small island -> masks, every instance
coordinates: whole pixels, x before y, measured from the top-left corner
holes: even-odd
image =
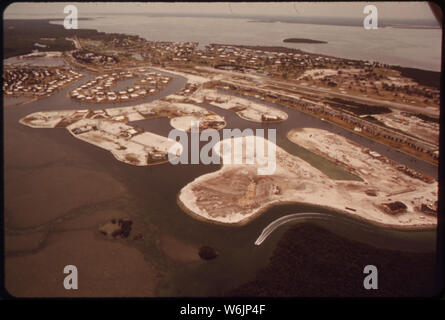
[[[316,40],[300,38],[286,38],[288,39],[284,39],[283,42],[288,43],[303,43],[320,44],[325,44],[328,42],[324,41]]]

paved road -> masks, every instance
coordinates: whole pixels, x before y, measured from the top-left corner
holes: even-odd
[[[359,96],[354,96],[349,94],[345,94],[328,90],[323,88],[316,88],[295,84],[287,84],[282,82],[270,80],[269,82],[277,83],[282,86],[293,87],[304,91],[308,91],[319,94],[324,93],[325,95],[344,98],[361,102],[370,103],[404,111],[409,111],[413,112],[420,113],[436,117],[440,116],[439,115],[439,110],[432,110],[421,107],[417,107],[410,105],[403,104],[382,100]]]
[[[402,136],[421,144],[429,148],[433,149],[438,148],[438,145],[410,135],[407,135],[403,133],[391,128],[385,127],[385,131],[389,131],[398,136]],[[296,97],[295,96],[287,93],[283,93],[275,91],[274,90],[255,87],[248,85],[242,84],[242,85],[236,82],[227,80],[224,80],[224,82],[229,84],[236,85],[243,87],[259,90],[263,90],[266,92],[278,94],[292,98]],[[382,128],[380,125],[368,122],[367,123],[368,126],[373,127],[377,130],[378,128]],[[322,105],[322,103],[318,102],[316,103],[312,101],[304,99],[300,99],[303,101],[308,101],[306,102]]]
[[[439,110],[432,110],[424,108],[398,103],[382,100],[375,99],[366,97],[358,96],[336,92],[327,89],[321,88],[315,88],[307,86],[289,83],[275,80],[271,80],[261,76],[248,74],[232,71],[223,70],[207,67],[196,67],[199,69],[228,74],[234,76],[239,76],[248,77],[257,80],[262,80],[264,84],[274,84],[285,87],[313,93],[320,95],[334,97],[344,98],[355,101],[360,102],[370,103],[404,111],[409,111],[423,114],[435,117],[439,117]]]

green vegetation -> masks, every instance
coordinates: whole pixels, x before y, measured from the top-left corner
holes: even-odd
[[[358,115],[380,114],[391,113],[391,110],[387,107],[367,105],[368,104],[362,104],[357,102],[344,100],[339,98],[330,98],[325,102],[335,108],[346,110]]]
[[[429,297],[434,295],[435,285],[435,253],[412,253],[378,249],[374,247],[342,238],[314,224],[305,224],[292,227],[285,233],[279,242],[271,258],[268,266],[263,269],[257,274],[255,279],[240,286],[227,293],[230,296],[283,296],[306,297]],[[363,267],[370,264],[375,265],[379,271],[379,290],[364,290],[363,285]]]
[[[426,122],[439,123],[440,121],[440,119],[438,118],[430,117],[430,116],[418,113],[414,114],[404,113],[405,115],[409,116],[413,115],[422,120]]]
[[[38,43],[46,45],[48,46],[44,50],[53,51],[62,51],[73,50],[74,46],[72,42],[64,39],[69,36],[68,31],[63,28],[63,26],[50,24],[48,20],[4,20],[4,31],[3,54],[4,58],[31,53],[36,48],[33,44]],[[53,40],[41,40],[41,38],[56,38]]]
[[[398,66],[392,66],[392,69],[396,70],[400,72],[402,76],[410,78],[417,82],[419,85],[428,86],[440,90],[440,79],[441,73],[434,71],[424,70],[413,68],[409,68]]]
[[[72,37],[76,36],[80,38],[85,38],[93,40],[111,41],[114,39],[136,39],[139,37],[113,33],[107,33],[101,32],[91,29],[65,29],[62,25],[48,23],[55,20],[42,19],[44,20],[4,20],[3,27],[4,31],[3,54],[4,58],[31,53],[36,48],[33,44],[37,43],[46,45],[45,51],[67,51],[75,49],[73,42],[65,39],[67,37]],[[44,40],[42,38],[48,38]]]

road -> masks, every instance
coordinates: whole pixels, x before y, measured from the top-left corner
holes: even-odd
[[[284,82],[275,80],[271,80],[261,76],[248,74],[232,71],[223,70],[207,67],[196,67],[196,69],[200,69],[208,71],[228,74],[232,76],[240,76],[252,78],[257,81],[260,80],[265,84],[272,84],[308,92],[314,94],[331,97],[337,97],[363,103],[370,103],[395,109],[413,112],[435,117],[439,117],[439,110],[432,110],[399,103],[359,96],[334,92],[330,90],[321,88],[315,88],[307,86]]]
[[[293,87],[305,91],[309,91],[318,94],[322,93],[329,96],[334,97],[346,98],[346,99],[355,101],[360,102],[370,103],[404,111],[409,111],[417,113],[421,113],[427,115],[435,117],[439,117],[439,110],[432,110],[424,108],[403,104],[388,101],[384,100],[380,100],[366,97],[356,96],[331,91],[327,89],[321,88],[316,88],[295,84],[290,85],[282,82],[270,80],[269,82],[277,83],[282,86]]]
[[[387,127],[384,128],[387,131],[389,131],[398,136],[403,136],[403,138],[407,138],[412,141],[414,141],[429,148],[433,149],[437,149],[438,145],[410,135],[407,135],[394,129]],[[266,89],[243,84],[242,85],[232,80],[224,80],[223,79],[224,83],[235,85],[246,88],[258,90],[263,90],[267,93],[271,93],[278,94],[282,96],[286,96],[291,98],[295,98],[295,95],[287,93],[278,92],[270,89]],[[378,128],[382,128],[380,125],[372,123],[366,121],[367,125],[368,126],[376,128],[376,131]],[[314,104],[322,105],[318,102]],[[306,101],[306,99],[301,99],[302,101]],[[312,100],[310,103],[314,103]],[[364,119],[360,121],[365,121]],[[358,117],[355,118],[359,119]]]

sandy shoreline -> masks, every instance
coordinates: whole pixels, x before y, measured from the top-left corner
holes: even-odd
[[[423,198],[434,198],[434,190],[437,186],[437,182],[428,184],[407,176],[393,168],[366,154],[356,154],[361,147],[351,145],[350,160],[353,165],[348,166],[359,175],[364,181],[334,181],[307,163],[277,147],[277,169],[273,175],[260,176],[256,175],[256,165],[250,164],[233,165],[225,163],[218,171],[201,176],[188,184],[180,191],[177,197],[178,205],[186,212],[196,218],[209,222],[231,226],[243,226],[273,206],[280,204],[300,204],[313,205],[377,225],[395,229],[414,230],[435,229],[437,224],[437,218],[416,211]],[[390,214],[383,211],[382,203],[400,200],[408,205],[407,213]],[[366,172],[361,161],[365,161],[365,167],[370,166],[376,171]],[[375,189],[377,193],[374,197],[368,194],[369,189]],[[406,187],[416,183],[418,191]],[[383,180],[378,174],[388,177],[388,181]]]
[[[75,171],[73,167],[61,168],[64,170],[47,172],[37,166],[24,174],[14,169],[8,169],[10,173],[6,180],[5,187],[10,194],[5,198],[12,223],[12,232],[16,228],[34,230],[35,225],[39,227],[38,232],[10,233],[6,242],[6,248],[10,253],[6,257],[7,285],[10,293],[17,296],[39,297],[43,296],[60,297],[107,297],[124,296],[145,297],[158,295],[159,275],[163,271],[145,257],[145,253],[134,240],[116,240],[101,238],[97,231],[97,227],[113,218],[130,217],[135,221],[136,228],[142,228],[143,221],[125,211],[126,206],[118,207],[116,211],[101,207],[102,203],[125,195],[126,191],[114,177],[108,175],[103,177],[100,184],[98,171],[86,172]],[[244,226],[275,206],[282,204],[295,204],[310,205],[326,209],[371,224],[388,229],[412,231],[435,230],[436,223],[400,225],[382,222],[338,208],[322,205],[313,205],[321,202],[316,200],[306,202],[274,199],[257,208],[238,222],[231,222],[209,219],[196,212],[181,200],[182,189],[176,196],[177,204],[182,210],[195,219],[229,227]],[[14,149],[5,147],[5,153],[9,159],[9,166],[20,166],[27,161],[35,165],[36,159],[31,161],[29,157],[44,157],[36,161],[50,162],[57,158],[69,160],[84,166],[81,157],[72,157],[73,153],[63,153],[65,145],[51,144],[51,150],[58,150],[57,156],[36,147],[50,145],[38,135],[33,142],[28,142],[26,135],[13,142],[25,150],[25,157],[22,152],[14,154]],[[197,246],[178,239],[172,239],[166,234],[163,238],[156,234],[158,249],[165,255],[182,263],[197,263],[201,261],[196,254]],[[68,261],[78,265],[86,277],[82,276],[83,285],[88,283],[88,287],[73,293],[65,291],[60,285],[63,278],[61,271]],[[75,193],[64,193],[56,199],[49,199],[41,194],[58,194],[38,186],[45,179],[45,184],[56,190],[67,188]],[[128,116],[124,108],[110,108],[110,117]],[[91,214],[74,214],[79,210],[83,210],[83,205],[92,210]],[[24,181],[28,187],[35,185],[37,191],[21,190]],[[202,175],[190,183],[205,181],[209,175]],[[33,144],[37,151],[34,155],[25,149]],[[98,204],[100,210],[95,206],[99,196],[104,198]],[[198,107],[190,105],[190,112],[198,110]],[[180,122],[179,128],[187,130],[187,126]],[[65,216],[67,207],[74,210]],[[54,266],[47,267],[49,261],[54,262]],[[166,163],[167,160],[146,165]],[[174,254],[176,250],[181,251],[178,257]],[[193,79],[198,84],[203,79]],[[239,115],[242,119],[256,121]],[[94,190],[95,183],[101,186]],[[185,110],[184,106],[179,106],[179,110]],[[222,166],[218,173],[224,172]],[[184,76],[188,75],[181,73],[175,73]],[[17,158],[19,162],[11,161]],[[112,153],[117,160],[121,160]]]
[[[332,211],[340,215],[345,215],[349,217],[360,221],[391,230],[400,230],[412,232],[430,230],[432,231],[437,230],[437,225],[433,224],[429,225],[425,224],[413,225],[398,225],[388,224],[368,219],[358,215],[354,215],[347,211],[324,205],[325,206],[307,202],[293,201],[277,201],[268,204],[260,208],[253,214],[247,218],[239,222],[231,223],[222,222],[208,219],[198,214],[187,208],[180,198],[180,192],[177,197],[177,204],[182,210],[192,217],[201,221],[218,225],[233,227],[241,227],[246,225],[261,215],[274,206],[290,204],[291,205],[308,205]]]
[[[201,129],[211,128],[219,130],[227,125],[223,117],[193,104],[161,101],[157,101],[126,107],[108,108],[100,110],[85,109],[81,110],[64,110],[32,113],[18,120],[23,125],[35,128],[66,128],[73,137],[94,145],[110,152],[118,160],[128,164],[140,166],[154,165],[167,162],[170,150],[176,150],[176,155],[182,152],[182,145],[167,137],[155,134],[151,132],[136,128],[126,123],[130,122],[165,117],[170,118],[170,125],[178,130],[189,131],[192,125],[192,120],[198,121]]]

